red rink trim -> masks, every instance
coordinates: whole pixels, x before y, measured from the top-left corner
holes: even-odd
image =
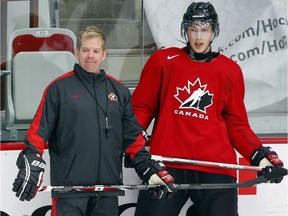
[[[262,144],[287,144],[288,142],[288,137],[259,137],[260,140]]]
[[[240,183],[243,182],[251,180],[257,177],[257,173],[255,172],[251,172],[240,170],[238,172],[238,180]],[[238,194],[241,195],[256,195],[257,193],[257,186],[253,187],[245,188],[239,188],[238,190]],[[244,165],[250,166],[250,165],[247,160],[243,158],[239,158],[239,164]]]
[[[1,142],[0,144],[0,151],[11,150],[23,150],[25,148],[25,144],[22,142]],[[288,137],[259,137],[260,140],[262,144],[288,144]],[[46,150],[48,147],[48,145],[46,145],[45,148]]]
[[[18,150],[22,150],[25,149],[26,145],[22,142],[1,142],[0,149],[0,151]],[[46,145],[45,148],[46,150],[48,147],[48,145]]]
[[[274,136],[268,137],[270,136],[264,137],[259,137],[259,138],[262,144],[272,144],[270,145],[277,144],[288,144],[288,137],[272,137]],[[25,148],[25,144],[22,142],[1,142],[0,149],[0,151],[13,150],[22,150]],[[48,147],[48,145],[46,145],[45,148],[46,150]]]

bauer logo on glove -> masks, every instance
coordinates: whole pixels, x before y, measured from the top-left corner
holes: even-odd
[[[16,163],[19,169],[18,175],[17,176],[13,184],[13,186],[12,191],[16,192],[16,196],[22,201],[26,200],[29,201],[33,198],[34,198],[42,182],[43,178],[44,169],[46,164],[39,154],[31,153],[26,153],[25,150],[20,153]]]

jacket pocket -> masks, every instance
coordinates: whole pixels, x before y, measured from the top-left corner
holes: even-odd
[[[65,173],[63,181],[63,185],[65,185],[70,172],[76,159],[76,156],[78,155],[75,154],[72,159],[71,162],[68,167]]]

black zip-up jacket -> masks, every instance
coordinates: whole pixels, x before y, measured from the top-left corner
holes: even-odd
[[[145,140],[142,134],[142,129],[138,123],[131,107],[131,96],[129,90],[117,80],[106,74],[103,69],[98,75],[86,72],[81,66],[75,64],[74,69],[51,82],[45,90],[40,104],[35,115],[32,123],[26,135],[25,142],[30,149],[34,149],[42,155],[47,142],[50,156],[50,180],[52,186],[93,185],[99,184],[114,185],[122,184],[122,156],[125,151],[135,164],[141,163],[146,161],[150,158],[150,154],[145,150]],[[52,197],[90,196],[95,194],[110,195],[122,195],[125,193],[121,191],[112,192],[108,191],[98,192],[77,192],[64,193],[52,192]]]

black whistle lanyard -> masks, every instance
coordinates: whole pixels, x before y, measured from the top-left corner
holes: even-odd
[[[98,101],[97,95],[95,87],[96,77],[97,76],[96,74],[93,81],[93,85],[94,95],[81,79],[80,80],[81,82],[85,87],[94,99],[96,103],[100,109],[104,114],[105,118],[105,131],[106,137],[108,137],[110,132],[110,130],[108,117],[107,113],[108,115],[108,90],[106,77],[104,78],[105,86],[105,91],[106,105],[105,110]]]
[[[109,122],[108,117],[108,90],[106,76],[104,81],[105,83],[105,92],[106,104],[105,111],[98,101],[97,95],[95,87],[95,79],[93,82],[93,87],[95,95],[94,100],[95,98],[96,103],[104,114],[105,118],[105,131],[106,137],[108,137],[110,132]]]

